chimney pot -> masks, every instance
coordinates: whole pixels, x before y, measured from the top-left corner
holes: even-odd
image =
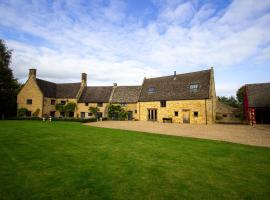
[[[30,69],[29,70],[29,79],[31,77],[36,78],[36,69],[32,68]]]

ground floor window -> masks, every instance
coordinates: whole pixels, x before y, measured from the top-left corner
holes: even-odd
[[[157,109],[148,109],[148,120],[152,121],[156,121],[157,119]]]
[[[65,112],[60,112],[60,116],[63,117],[65,117]]]
[[[31,111],[27,111],[26,114],[27,117],[31,117]]]
[[[93,115],[90,111],[88,114],[89,117]]]
[[[74,112],[69,112],[69,117],[74,117]]]
[[[197,118],[198,116],[198,111],[195,111],[194,113],[194,117]]]
[[[50,111],[50,115],[51,117],[55,117],[55,111]]]
[[[175,111],[174,114],[177,118],[178,115],[178,111]]]

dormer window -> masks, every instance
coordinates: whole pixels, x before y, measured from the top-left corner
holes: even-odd
[[[156,92],[156,88],[154,87],[149,87],[148,89],[148,93],[151,94]]]
[[[193,92],[197,92],[199,88],[199,84],[190,84],[189,88],[190,92],[195,93]]]

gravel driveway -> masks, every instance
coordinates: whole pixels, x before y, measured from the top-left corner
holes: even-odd
[[[182,136],[207,139],[226,141],[236,143],[258,146],[270,147],[270,126],[265,125],[257,125],[253,127],[248,125],[223,125],[219,124],[209,125],[201,125],[179,124],[174,124],[153,122],[137,121],[105,121],[101,122],[88,123],[86,124],[91,126],[109,128],[129,130],[161,134],[169,135]]]

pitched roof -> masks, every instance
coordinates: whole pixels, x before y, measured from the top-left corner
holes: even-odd
[[[133,103],[138,102],[140,94],[141,88],[141,86],[117,86],[114,90],[111,101],[113,103]]]
[[[40,79],[36,79],[36,81],[43,94],[45,97],[54,98],[76,98],[76,96],[81,86],[81,83],[60,83],[60,84],[47,81]]]
[[[79,100],[80,103],[84,102],[85,103],[103,102],[109,102],[109,100],[111,95],[112,89],[114,87],[110,86],[87,86],[89,87],[85,87]]]
[[[211,74],[211,70],[206,70],[202,71],[195,72],[175,75],[155,78],[145,79],[142,88],[140,96],[139,101],[149,101],[172,100],[183,100],[202,99],[209,98],[210,82]],[[197,92],[190,92],[190,84],[198,84],[199,87]],[[154,92],[150,93],[148,92],[149,88],[154,88]]]
[[[259,84],[247,84],[246,86],[246,90],[248,99],[248,103],[249,107],[270,107],[270,83],[261,83]]]

